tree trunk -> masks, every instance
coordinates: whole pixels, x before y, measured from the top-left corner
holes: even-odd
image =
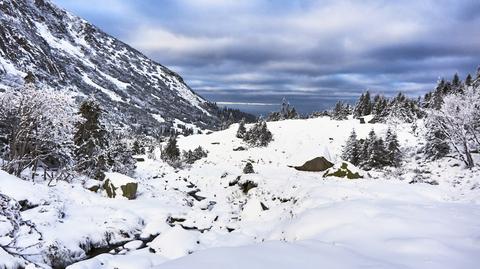
[[[466,158],[465,163],[466,161],[467,168],[471,168],[475,166],[474,165],[473,159],[467,145],[467,143],[465,140],[463,144],[464,148],[464,153]]]

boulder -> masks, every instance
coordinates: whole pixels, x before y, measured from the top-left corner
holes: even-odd
[[[315,172],[324,171],[334,166],[335,165],[326,159],[327,158],[321,157],[317,157],[313,159],[306,162],[301,166],[294,166],[295,169],[301,171],[308,171]]]
[[[355,179],[362,178],[364,177],[360,174],[358,169],[354,166],[353,165],[346,162],[343,162],[339,165],[337,165],[329,169],[324,173],[323,177],[331,177],[329,176],[344,178],[351,179]]]
[[[137,194],[138,184],[135,179],[119,173],[105,173],[105,179],[102,187],[105,191],[108,197],[113,198],[117,197],[119,195],[127,198],[130,200],[135,199]]]

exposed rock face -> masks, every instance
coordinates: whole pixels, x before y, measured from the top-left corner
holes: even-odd
[[[141,53],[115,38],[105,33],[93,25],[65,11],[46,0],[1,0],[0,5],[0,90],[21,85],[27,75],[29,80],[33,80],[42,87],[48,87],[75,92],[80,98],[95,94],[114,122],[131,126],[137,130],[157,133],[175,119],[205,127],[214,127],[219,125],[219,119],[211,113],[208,103],[188,87],[180,76],[167,68],[149,59]]]

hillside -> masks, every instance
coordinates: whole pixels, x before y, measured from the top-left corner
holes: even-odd
[[[80,97],[95,95],[114,122],[118,124],[127,124],[135,130],[152,134],[156,134],[172,123],[176,119],[202,127],[214,128],[219,125],[219,119],[213,114],[206,101],[190,89],[179,75],[151,59],[119,40],[107,34],[88,22],[75,16],[46,0],[2,0],[0,4],[0,89],[22,86],[25,75],[32,73],[38,86],[75,92]]]
[[[60,181],[50,188],[41,180],[34,182],[21,180],[1,172],[0,193],[21,202],[21,208],[15,209],[13,201],[4,212],[16,213],[35,225],[37,231],[32,231],[28,223],[17,222],[20,228],[16,243],[26,259],[6,253],[7,248],[0,249],[0,259],[7,268],[15,268],[14,264],[23,265],[28,260],[42,266],[54,260],[59,268],[72,263],[71,269],[102,268],[316,268],[476,268],[478,264],[480,225],[480,180],[478,166],[469,171],[457,160],[446,158],[433,162],[425,162],[416,150],[422,143],[419,129],[412,129],[413,124],[401,124],[393,127],[397,132],[402,151],[406,156],[402,167],[369,171],[357,170],[364,178],[354,179],[323,177],[324,173],[297,171],[288,165],[299,165],[315,157],[323,156],[337,165],[341,162],[340,151],[353,127],[359,138],[366,138],[372,127],[379,136],[385,134],[388,124],[361,124],[355,119],[337,121],[323,117],[312,119],[269,122],[268,127],[275,139],[266,147],[252,148],[236,137],[237,124],[224,131],[178,138],[180,150],[193,149],[200,145],[208,151],[208,157],[178,170],[159,159],[159,149],[139,163],[132,180],[138,182],[138,197],[131,201],[123,197],[107,198],[105,192],[95,193],[86,189],[92,181],[78,178],[69,183]],[[0,223],[0,242],[7,242],[10,227],[5,218]],[[253,163],[254,174],[246,174],[242,171],[247,161]],[[413,177],[422,174],[425,183],[414,184]],[[114,173],[107,176],[117,181],[128,180]],[[246,192],[244,183],[254,182]],[[247,149],[235,151],[240,145]]]

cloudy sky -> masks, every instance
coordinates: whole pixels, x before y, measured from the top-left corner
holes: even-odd
[[[356,96],[365,89],[389,95],[400,90],[414,96],[431,89],[439,77],[451,77],[456,71],[463,77],[469,72],[474,73],[480,62],[480,0],[390,1],[248,0],[54,0],[57,4],[86,19],[166,66],[180,73],[194,90],[216,101],[262,101],[278,99],[281,95],[297,100],[348,99]]]

